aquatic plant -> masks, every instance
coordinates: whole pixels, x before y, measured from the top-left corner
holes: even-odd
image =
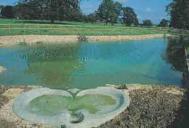
[[[88,40],[86,36],[84,35],[78,35],[78,41],[81,42],[86,42]]]

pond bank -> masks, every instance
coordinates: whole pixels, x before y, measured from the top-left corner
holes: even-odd
[[[86,40],[91,42],[96,41],[116,41],[133,40],[140,40],[156,38],[160,38],[166,36],[163,34],[149,34],[145,35],[126,35],[108,36],[85,36],[71,35],[59,36],[41,35],[26,35],[8,36],[0,36],[0,48],[1,46],[14,45],[22,42],[30,44],[42,42],[45,43],[73,43],[77,42],[81,40]]]
[[[178,112],[181,106],[180,104],[184,98],[185,97],[182,89],[169,87],[153,87],[151,88],[147,88],[133,89],[130,91],[130,95],[131,101],[129,108],[126,110],[121,114],[111,121],[108,122],[97,128],[153,128],[166,128],[171,127],[169,128],[174,128],[174,122],[178,115],[177,110]]]
[[[128,109],[111,121],[97,128],[126,128],[143,127],[147,128],[154,127],[158,127],[162,128],[170,126],[176,118],[178,109],[180,108],[180,102],[185,98],[184,94],[185,90],[180,88],[174,87],[156,87],[148,86],[136,87],[139,85],[134,85],[136,86],[129,86],[125,87],[130,93],[131,103]],[[4,89],[0,88],[0,98],[5,99],[6,99],[6,102],[3,102],[2,106],[0,108],[0,125],[4,128],[8,128],[5,126],[9,126],[9,128],[22,127],[46,128],[51,128],[50,126],[46,126],[39,124],[33,124],[23,120],[19,118],[12,112],[11,108],[15,98],[16,97],[22,92],[27,90],[30,88],[12,88]],[[124,87],[120,87],[123,89]],[[14,95],[12,95],[13,93],[14,91]]]

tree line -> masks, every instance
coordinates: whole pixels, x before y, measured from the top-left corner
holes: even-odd
[[[152,26],[153,24],[151,20],[150,19],[144,20],[142,24],[139,24],[139,21],[135,12],[133,8],[129,7],[124,7],[121,3],[117,2],[115,2],[112,0],[103,0],[98,8],[95,12],[88,15],[84,15],[81,11],[80,6],[80,0],[19,0],[19,2],[14,6],[8,6],[0,7],[2,16],[6,18],[13,18],[31,20],[35,19],[36,20],[48,20],[52,23],[57,20],[60,21],[66,20],[67,21],[81,21],[94,23],[98,22],[102,22],[106,24],[110,24],[113,25],[116,23],[121,23],[126,25],[127,26],[136,26],[140,25],[147,26]],[[162,19],[162,20],[158,26],[167,27],[169,22],[165,19]]]
[[[170,21],[170,25],[175,28],[184,29],[189,29],[189,0],[173,0],[173,2],[167,6],[167,10],[169,13],[171,17]]]

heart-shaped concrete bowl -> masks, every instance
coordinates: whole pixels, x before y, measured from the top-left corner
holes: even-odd
[[[112,119],[118,115],[126,109],[129,105],[130,101],[129,97],[128,92],[124,90],[120,90],[110,87],[99,87],[99,88],[80,91],[76,91],[75,89],[69,91],[59,90],[54,90],[46,88],[33,89],[33,90],[24,93],[17,97],[13,106],[13,111],[21,118],[30,122],[34,123],[47,124],[55,126],[59,126],[64,125],[68,128],[87,128],[96,127]]]

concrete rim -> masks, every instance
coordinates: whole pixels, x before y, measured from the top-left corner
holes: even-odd
[[[79,111],[82,112],[85,117],[83,121],[83,122],[78,123],[76,124],[70,123],[70,113],[68,110],[54,116],[48,116],[38,115],[34,113],[29,112],[27,109],[27,105],[34,99],[40,96],[45,95],[59,95],[68,97],[72,97],[72,96],[69,92],[62,90],[54,90],[46,88],[44,88],[34,89],[28,92],[26,92],[17,97],[13,106],[13,110],[16,114],[19,117],[23,119],[33,123],[46,124],[57,126],[66,125],[67,128],[86,128],[97,127],[114,118],[121,113],[129,106],[130,102],[130,100],[128,92],[124,90],[120,90],[110,87],[97,87],[99,88],[80,91],[77,95],[78,96],[83,96],[89,94],[101,94],[109,96],[116,100],[116,104],[111,106],[112,107],[105,107],[102,111],[98,112],[95,114],[90,114],[88,111],[84,110]]]

